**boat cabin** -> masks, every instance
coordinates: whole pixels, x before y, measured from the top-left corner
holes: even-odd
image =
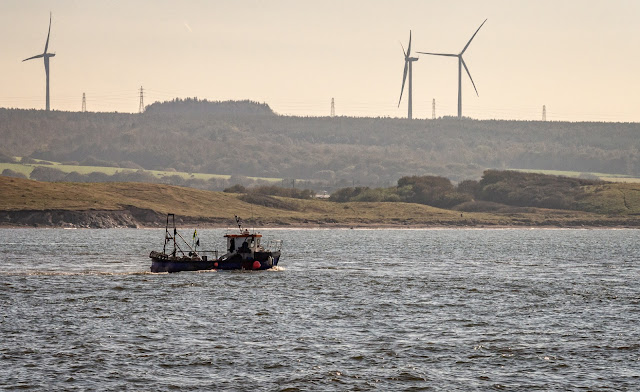
[[[260,242],[263,235],[256,233],[251,233],[247,230],[243,230],[241,234],[227,234],[224,236],[227,240],[227,250],[229,254],[239,253],[242,254],[249,254],[253,255],[257,251],[261,251],[262,249]]]

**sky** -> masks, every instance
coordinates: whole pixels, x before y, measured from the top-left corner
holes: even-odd
[[[478,119],[540,120],[544,104],[548,120],[640,122],[640,0],[335,0],[175,0],[1,0],[0,11],[0,107],[44,109],[45,105],[45,73],[42,59],[21,61],[43,52],[51,11],[53,16],[49,51],[57,54],[51,60],[51,109],[80,112],[84,92],[88,111],[115,112],[138,112],[141,86],[144,92],[144,105],[176,98],[196,97],[211,100],[251,100],[268,103],[278,114],[302,116],[329,116],[332,97],[335,101],[336,116],[407,117],[407,86],[399,107],[404,61],[401,43],[406,49],[412,31],[412,53],[420,58],[413,65],[413,118],[432,118],[432,100],[436,99],[436,117],[457,115],[457,58],[420,55],[415,51],[459,53],[483,20],[488,19],[463,56],[479,92],[477,97],[467,76],[463,75],[463,115]]]

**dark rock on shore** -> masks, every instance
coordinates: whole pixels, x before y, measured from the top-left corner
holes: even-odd
[[[30,227],[57,228],[119,228],[164,227],[166,222],[166,214],[157,212],[153,210],[140,208],[133,206],[128,206],[123,210],[61,210],[57,209],[45,210],[20,210],[0,211],[0,227]],[[176,224],[180,226],[187,225],[223,226],[229,223],[228,219],[197,217],[191,217],[176,215]]]
[[[65,210],[31,210],[9,211],[0,211],[0,225],[7,226],[30,227],[66,227],[89,228],[108,228],[127,227],[134,228],[142,226],[155,226],[162,222],[163,215],[151,210],[147,210],[134,207],[130,207],[123,210],[85,210],[81,211]]]

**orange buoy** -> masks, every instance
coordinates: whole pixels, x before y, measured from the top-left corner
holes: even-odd
[[[261,264],[258,260],[254,261],[253,265],[253,269],[259,269],[261,268]]]

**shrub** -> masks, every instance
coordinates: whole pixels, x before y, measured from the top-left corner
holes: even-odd
[[[399,194],[405,201],[429,205],[442,208],[448,208],[460,203],[468,201],[472,199],[471,195],[464,194],[456,191],[450,180],[444,177],[436,176],[412,176],[410,177],[402,177],[398,182]]]
[[[224,189],[223,192],[230,193],[246,193],[246,189],[243,185],[237,184],[236,184],[232,186]]]
[[[108,182],[110,178],[106,173],[100,172],[92,172],[87,175],[87,182]]]
[[[26,179],[28,177],[22,173],[14,171],[10,169],[4,169],[1,174],[2,176],[18,178],[22,178]]]
[[[369,189],[368,187],[348,187],[346,188],[342,188],[337,190],[330,195],[329,200],[336,202],[348,202],[350,201],[361,193]]]
[[[25,164],[37,164],[38,162],[34,159],[30,157],[22,157],[20,163]]]
[[[50,182],[63,181],[66,174],[60,170],[49,167],[40,166],[36,166],[31,173],[30,176],[31,179],[39,181],[46,181]]]
[[[248,190],[249,193],[266,195],[286,197],[292,198],[305,199],[310,199],[316,194],[311,190],[307,189],[285,188],[280,187],[272,185],[265,185],[252,188]]]
[[[350,201],[361,202],[379,202],[383,201],[384,197],[383,192],[379,189],[370,189],[370,188],[360,192],[356,197],[352,197]]]
[[[605,182],[599,181],[523,172],[487,170],[478,184],[477,197],[482,200],[506,204],[514,206],[523,206],[559,209],[575,209],[577,200],[582,199],[585,195],[584,186],[597,185]]]
[[[474,180],[464,180],[459,183],[456,188],[456,191],[461,193],[465,193],[470,195],[475,196],[479,188],[479,182]]]
[[[88,175],[84,175],[74,171],[70,173],[69,173],[64,177],[64,181],[67,182],[89,182],[89,178]]]

